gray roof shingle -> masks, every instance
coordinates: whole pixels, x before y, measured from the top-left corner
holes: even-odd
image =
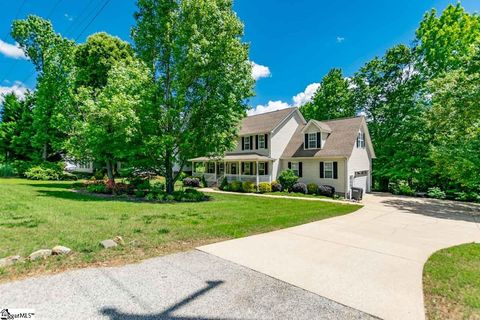
[[[243,119],[239,133],[241,136],[262,133],[269,133],[279,125],[286,117],[298,108],[288,108],[280,110],[261,114],[250,116]]]

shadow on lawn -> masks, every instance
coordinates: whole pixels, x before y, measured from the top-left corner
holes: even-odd
[[[56,191],[50,190],[38,190],[37,192],[40,196],[47,197],[52,197],[69,200],[80,201],[105,201],[122,200],[127,201],[126,199],[110,198],[106,198],[92,195],[88,195],[77,192],[71,190],[59,191],[61,190]]]
[[[194,300],[199,298],[208,292],[214,289],[223,283],[223,281],[206,281],[207,285],[203,288],[195,292],[171,306],[166,309],[161,313],[141,315],[135,314],[124,313],[120,311],[115,308],[104,308],[100,310],[100,313],[108,317],[112,320],[152,320],[156,319],[169,320],[217,320],[224,319],[222,320],[234,319],[232,318],[219,318],[196,316],[177,316],[173,315],[174,312],[188,304]]]

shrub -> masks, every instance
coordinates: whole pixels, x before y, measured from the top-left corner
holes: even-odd
[[[206,180],[205,175],[202,175],[201,179],[202,187],[204,187],[204,188],[208,187],[207,181]]]
[[[69,181],[74,181],[78,180],[78,178],[76,174],[74,174],[67,172],[63,172],[61,176],[60,180]]]
[[[125,168],[121,168],[118,172],[119,177],[126,178],[132,177],[134,172],[134,168],[132,167],[127,167]]]
[[[291,192],[300,193],[306,194],[308,190],[307,191],[307,187],[305,183],[297,182],[291,188]]]
[[[184,178],[182,182],[183,182],[183,186],[186,187],[199,188],[200,186],[200,180],[198,178],[194,178],[186,177],[188,178]]]
[[[152,201],[156,199],[157,197],[158,196],[153,193],[148,193],[145,195],[145,199],[149,201]]]
[[[20,176],[25,176],[25,172],[33,166],[36,165],[32,162],[20,160],[16,160],[11,164],[15,173]]]
[[[273,192],[280,192],[284,189],[283,188],[282,184],[277,181],[273,181],[271,184],[272,193]]]
[[[433,188],[429,188],[427,194],[428,197],[438,199],[445,199],[446,197],[446,196],[445,192],[440,189],[441,188],[435,187],[431,187]]]
[[[415,194],[415,190],[412,188],[410,186],[406,181],[401,180],[401,181],[394,182],[389,184],[389,188],[392,193],[398,195],[403,195],[412,196]]]
[[[454,199],[460,201],[467,201],[480,202],[480,194],[473,192],[455,192],[454,195]]]
[[[113,188],[108,187],[106,188],[109,193],[113,193],[118,195],[127,194],[134,194],[134,186],[129,184],[123,183],[115,183],[115,185],[113,185]]]
[[[242,190],[242,183],[239,181],[232,181],[232,182],[228,184],[230,185],[228,187],[230,191],[237,192]]]
[[[318,194],[324,196],[330,197],[334,197],[335,195],[335,189],[333,186],[325,185],[320,185],[318,188]]]
[[[228,188],[228,179],[225,177],[224,177],[221,182],[220,186],[219,187],[220,190],[227,190]]]
[[[281,184],[285,190],[291,191],[293,185],[297,183],[298,179],[293,170],[289,169],[282,171],[278,179]]]
[[[266,182],[261,182],[263,183],[259,183],[258,190],[261,193],[265,193],[272,192],[272,186],[271,184]]]
[[[248,193],[252,193],[256,191],[255,184],[252,182],[246,181],[242,183],[242,191]]]
[[[102,180],[104,179],[106,174],[104,169],[100,170],[96,170],[94,174],[94,178],[97,180]]]
[[[178,180],[182,181],[186,178],[188,177],[187,173],[186,173],[182,171],[179,175]]]
[[[195,189],[187,189],[183,191],[176,191],[173,193],[173,197],[175,201],[182,202],[197,202],[204,201],[208,200],[208,197],[203,193]]]
[[[91,184],[87,185],[87,191],[91,193],[97,193],[104,194],[108,193],[107,190],[106,186],[103,184]]]
[[[0,164],[0,177],[11,177],[15,175],[15,171],[14,167],[10,164]]]
[[[318,185],[314,183],[311,183],[307,185],[308,194],[316,195],[318,191]]]
[[[135,187],[136,187],[137,190],[148,191],[151,189],[151,185],[149,180],[142,180],[142,182],[136,185],[132,183],[130,184],[133,185]]]
[[[157,181],[152,183],[151,183],[150,187],[150,191],[154,193],[159,194],[165,191],[165,184],[163,182]]]
[[[34,180],[61,180],[65,178],[63,170],[63,165],[58,163],[51,163],[45,162],[38,165],[36,165],[30,168],[25,172],[25,176],[29,179]]]

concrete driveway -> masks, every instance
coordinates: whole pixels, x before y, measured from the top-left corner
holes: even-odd
[[[363,208],[352,214],[268,233],[205,246],[198,249],[239,264],[354,308],[385,319],[424,319],[424,310],[422,286],[422,277],[423,265],[431,254],[440,249],[467,242],[480,242],[480,227],[475,219],[480,220],[480,206],[453,202],[393,196],[384,194],[366,195]]]

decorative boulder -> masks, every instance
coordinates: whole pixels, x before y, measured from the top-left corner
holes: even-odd
[[[107,249],[110,248],[116,247],[118,245],[114,240],[108,239],[106,240],[104,240],[100,242],[100,245],[104,247],[103,248]]]
[[[22,258],[18,255],[14,255],[16,256],[11,256],[4,258],[0,259],[0,267],[5,267],[10,266],[14,264],[20,260]]]
[[[33,261],[36,260],[41,259],[45,259],[50,256],[52,255],[52,250],[48,249],[41,249],[34,252],[29,255],[29,259]]]
[[[71,249],[67,247],[58,245],[53,248],[52,249],[52,254],[57,255],[65,255],[70,253],[71,251]]]

